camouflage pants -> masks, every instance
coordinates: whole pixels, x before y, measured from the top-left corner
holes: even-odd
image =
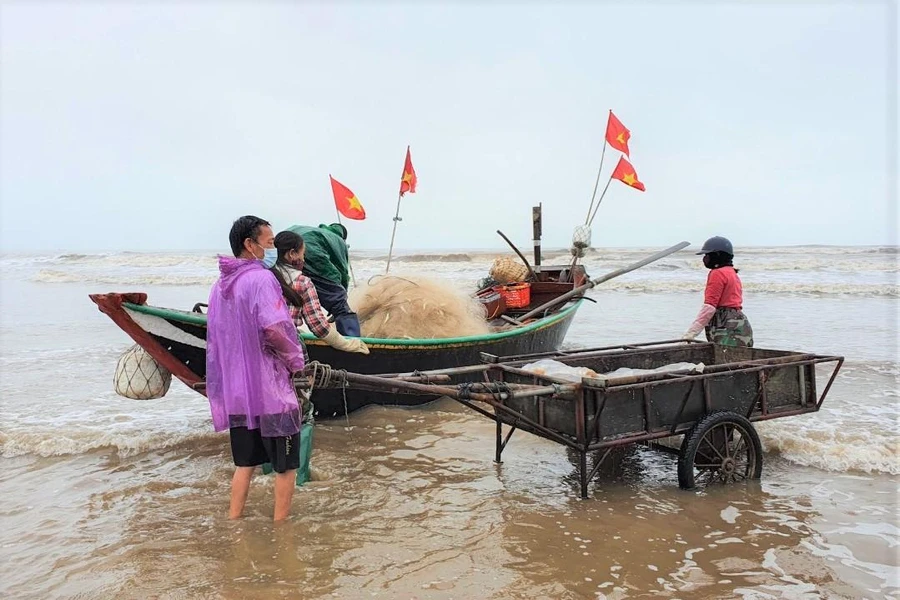
[[[720,307],[716,311],[706,329],[707,340],[713,343],[724,346],[738,346],[753,347],[753,332],[749,321],[740,309]]]

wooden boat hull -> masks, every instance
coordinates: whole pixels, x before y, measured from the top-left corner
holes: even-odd
[[[478,363],[481,353],[505,356],[558,350],[582,301],[577,299],[553,314],[512,330],[480,336],[432,340],[387,340],[363,338],[370,350],[370,355],[352,354],[335,350],[316,338],[304,334],[310,360],[322,362],[333,368],[368,374],[434,370]],[[146,294],[91,294],[91,299],[126,333],[186,385],[191,386],[204,380],[206,372],[206,315],[196,312],[173,310],[148,306]],[[338,417],[370,404],[389,405],[418,405],[437,399],[432,394],[422,396],[353,390],[322,389],[314,392],[312,399],[320,418]],[[457,381],[467,380],[461,376]]]

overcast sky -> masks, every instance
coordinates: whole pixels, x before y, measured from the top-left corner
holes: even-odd
[[[398,249],[501,247],[498,228],[527,248],[530,237],[530,207],[543,202],[545,245],[565,246],[587,210],[610,108],[632,130],[632,162],[648,191],[642,193],[613,180],[594,224],[594,246],[663,246],[725,234],[738,245],[895,244],[896,221],[889,196],[889,145],[896,142],[896,72],[891,73],[890,50],[896,51],[896,11],[886,3],[606,3],[575,2],[563,7],[547,2],[496,5],[419,3],[153,3],[0,3],[0,231],[3,251],[226,249],[229,224],[241,214],[257,214],[281,228],[336,220],[328,174],[355,190],[369,219],[348,224],[353,248],[387,248],[407,144],[419,177],[418,193],[403,198]],[[606,152],[604,182],[619,154]]]

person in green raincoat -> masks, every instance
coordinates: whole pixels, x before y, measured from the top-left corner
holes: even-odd
[[[322,306],[332,317],[338,332],[343,336],[360,337],[360,327],[357,314],[348,305],[347,296],[350,277],[349,272],[349,248],[346,242],[347,230],[342,224],[333,223],[328,225],[321,224],[317,227],[298,225],[292,226],[288,230],[298,234],[303,238],[306,247],[305,260],[302,271],[314,284]]]

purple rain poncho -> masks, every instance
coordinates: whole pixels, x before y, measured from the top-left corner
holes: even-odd
[[[260,430],[262,437],[277,437],[295,435],[300,429],[301,418],[299,402],[291,378],[292,373],[304,369],[304,359],[295,328],[281,290],[274,276],[260,261],[219,256],[220,277],[211,290],[208,306],[207,359],[207,392],[215,431],[241,426]]]

